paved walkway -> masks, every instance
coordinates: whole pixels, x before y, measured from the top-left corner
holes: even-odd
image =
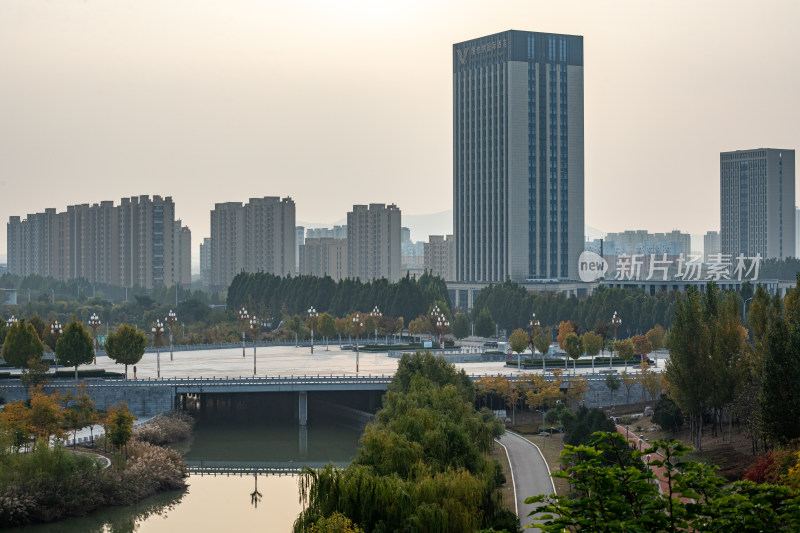
[[[505,449],[509,459],[516,503],[516,511],[519,518],[521,527],[536,523],[534,517],[527,516],[530,512],[536,509],[538,505],[524,503],[525,499],[531,496],[543,494],[549,495],[556,491],[547,465],[541,452],[536,445],[518,434],[507,431],[497,440]],[[531,531],[540,531],[537,527]]]
[[[649,448],[651,444],[644,439],[627,430],[624,426],[616,425],[617,432],[625,436],[628,441],[633,447],[638,448],[643,451]],[[666,468],[662,466],[650,466],[649,468],[653,471],[657,478],[659,485],[659,491],[663,494],[669,494],[669,488],[666,471]],[[688,498],[679,498],[684,504],[693,503],[693,500]],[[646,455],[641,458],[643,462],[647,463],[649,455]],[[658,460],[665,460],[664,456],[658,452]]]

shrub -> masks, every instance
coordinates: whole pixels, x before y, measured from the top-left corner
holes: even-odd
[[[134,430],[133,435],[134,439],[156,445],[162,445],[174,443],[187,439],[191,434],[194,423],[194,419],[186,413],[171,413],[164,415],[160,415],[154,418],[144,425]]]

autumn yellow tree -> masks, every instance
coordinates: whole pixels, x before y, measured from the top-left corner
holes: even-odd
[[[16,401],[5,405],[4,409],[0,411],[0,428],[11,436],[11,444],[15,450],[18,450],[29,442],[33,436],[34,432],[31,422],[31,411],[24,401]]]
[[[41,441],[47,447],[50,437],[62,438],[63,434],[60,428],[63,418],[63,408],[61,405],[61,395],[57,393],[50,395],[45,394],[40,387],[36,387],[31,391],[30,410],[30,423],[33,430],[34,439]]]
[[[638,376],[638,380],[642,387],[642,402],[645,402],[645,391],[650,397],[650,401],[654,403],[660,392],[662,387],[661,374],[655,372],[651,370],[649,364],[643,361],[638,365],[640,372]]]
[[[563,350],[565,347],[564,343],[567,336],[571,333],[576,333],[574,326],[571,321],[563,321],[559,323],[558,329],[557,340],[559,347]]]

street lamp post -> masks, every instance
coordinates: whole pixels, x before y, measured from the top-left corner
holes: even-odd
[[[360,313],[356,312],[353,316],[352,321],[352,330],[356,337],[356,372],[359,373],[359,336],[363,331],[364,325],[362,317]]]
[[[540,326],[540,321],[536,317],[534,312],[530,321],[529,322],[529,326],[532,332],[532,340],[535,340],[538,330]],[[545,353],[541,354],[542,358],[543,366],[543,373],[545,370]],[[535,347],[532,342],[532,360]]]
[[[172,327],[177,321],[177,317],[174,311],[170,310],[164,322],[169,328],[170,352],[170,361],[173,361],[173,336]]]
[[[446,328],[449,328],[450,324],[441,310],[438,305],[431,310],[431,324],[433,328],[439,330],[440,337],[439,341],[440,349],[443,355],[444,350],[443,339]]]
[[[370,315],[373,319],[375,326],[375,330],[374,332],[376,345],[378,341],[378,321],[382,314],[378,307],[374,305],[374,308]]]
[[[98,316],[94,312],[90,317],[88,321],[88,325],[92,328],[93,334],[94,346],[95,350],[94,359],[93,363],[96,364],[97,338],[96,333],[97,328],[102,324]]]
[[[245,332],[250,317],[248,312],[243,306],[239,312],[239,318],[242,323],[242,339],[243,359],[245,356]]]
[[[257,339],[259,331],[261,327],[261,323],[255,315],[249,320],[250,327],[253,337],[253,343],[254,352],[253,350],[254,366],[254,376],[256,375],[256,371]]]
[[[618,328],[622,323],[621,317],[618,316],[616,311],[615,311],[611,320],[611,324],[613,325],[614,329],[614,341],[617,342],[617,334]],[[610,357],[610,368],[613,368],[613,346]]]
[[[18,319],[13,315],[6,321],[6,326],[10,328],[11,327],[15,324],[18,323]]]
[[[307,312],[308,318],[308,322],[311,332],[311,354],[313,354],[314,348],[314,328],[315,322],[319,314],[312,305]]]
[[[157,377],[160,378],[160,341],[161,337],[164,332],[164,325],[161,321],[157,319],[151,329],[154,337],[154,343],[157,349]]]
[[[50,332],[54,339],[54,345],[53,347],[55,352],[55,344],[60,336],[63,332],[63,328],[61,324],[56,320],[51,324]],[[55,359],[55,372],[57,372],[58,368],[57,366],[58,364],[57,358],[53,358]]]

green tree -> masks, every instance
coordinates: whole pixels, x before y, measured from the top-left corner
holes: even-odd
[[[106,352],[108,356],[118,364],[125,364],[125,378],[127,381],[128,373],[128,365],[135,365],[141,360],[145,351],[147,340],[145,333],[127,324],[123,324],[118,329],[107,336],[105,343]]]
[[[800,438],[800,328],[795,324],[790,324],[781,309],[777,309],[776,317],[771,321],[767,334],[766,351],[763,370],[761,402],[761,415],[766,433],[777,443],[784,444],[794,439]]]
[[[593,358],[599,354],[603,346],[603,337],[599,334],[588,330],[582,337],[585,353]]]
[[[32,325],[26,322],[24,318],[13,324],[8,329],[3,346],[3,357],[7,363],[18,368],[26,368],[28,364],[32,359],[41,358],[44,351],[44,346]]]
[[[622,340],[614,341],[614,349],[618,357],[622,358],[625,362],[625,370],[627,370],[627,366],[628,362],[632,359],[635,352],[633,344],[630,338]]]
[[[563,342],[566,355],[573,359],[573,373],[576,373],[576,366],[577,360],[584,354],[584,346],[581,337],[574,333],[568,333]]]
[[[454,337],[458,339],[462,339],[470,335],[470,325],[469,320],[466,314],[462,312],[458,312],[454,317],[452,329]]]
[[[511,333],[509,340],[511,349],[518,354],[518,367],[521,360],[521,355],[528,347],[530,340],[527,332],[518,328]]]
[[[43,320],[36,312],[29,320],[30,325],[36,330],[37,336],[41,339],[43,338],[46,326]]]
[[[296,344],[297,346],[299,334],[303,329],[303,322],[301,317],[297,314],[296,314],[285,320],[286,326],[288,330],[294,333],[295,337]]]
[[[620,378],[615,374],[608,374],[605,379],[605,386],[609,389],[610,393],[610,404],[613,405],[613,395],[615,391],[619,389],[621,385]]]
[[[665,330],[660,324],[657,324],[645,334],[650,344],[653,351],[661,350],[664,346]]]
[[[482,337],[491,337],[495,335],[495,328],[496,326],[491,314],[487,308],[484,308],[480,313],[475,323],[475,335]]]
[[[92,339],[85,327],[74,316],[72,322],[68,324],[64,329],[64,333],[60,336],[57,342],[55,351],[58,362],[64,366],[74,366],[75,370],[75,379],[78,380],[78,365],[91,363],[94,357],[94,349]]]
[[[550,327],[542,327],[538,334],[534,337],[533,342],[534,347],[539,351],[543,359],[545,355],[549,352],[552,341],[552,331]]]
[[[664,429],[674,433],[682,427],[683,423],[683,415],[677,404],[665,394],[661,394],[660,398],[655,406],[652,418],[653,422],[659,425]]]

